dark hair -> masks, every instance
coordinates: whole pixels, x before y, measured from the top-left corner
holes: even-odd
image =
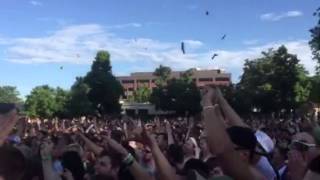
[[[198,159],[191,159],[187,161],[184,166],[184,172],[187,173],[192,170],[195,170],[204,177],[207,178],[209,177],[210,170],[207,164],[202,161]]]
[[[309,163],[308,168],[310,170],[315,173],[320,174],[320,156],[318,156],[315,158]]]
[[[175,144],[172,144],[168,147],[167,154],[169,162],[173,165],[176,165],[178,163],[182,163],[184,159],[183,150],[184,149],[180,146]]]
[[[157,136],[163,136],[164,138],[164,140],[168,141],[168,135],[165,133],[157,133]]]
[[[234,126],[227,128],[227,130],[226,130],[232,142],[240,149],[249,151],[249,161],[252,163],[254,156],[255,152],[255,148],[257,144],[257,140],[253,130],[249,128],[245,127],[238,126]]]
[[[119,143],[121,143],[124,136],[124,133],[122,131],[118,130],[113,130],[111,133],[111,138],[113,139]]]
[[[70,170],[75,180],[83,180],[85,172],[82,160],[78,153],[73,151],[68,151],[70,152],[65,152],[62,156],[62,164],[63,168]]]
[[[20,151],[13,147],[7,146],[4,146],[0,147],[0,176],[4,177],[4,179],[9,180],[19,180],[23,177],[26,167],[26,161],[23,155]]]
[[[205,162],[210,169],[213,169],[219,166],[219,163],[217,158],[215,157],[211,157]]]
[[[135,180],[134,176],[132,174],[127,167],[123,166],[122,165],[119,169],[117,176],[118,176],[118,180]]]
[[[22,179],[23,180],[29,180],[35,177],[38,177],[39,179],[43,179],[43,174],[41,160],[36,157],[28,160],[27,161],[27,165],[25,173]]]

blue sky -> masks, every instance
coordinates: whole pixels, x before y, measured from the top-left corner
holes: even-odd
[[[320,4],[318,0],[170,0],[45,0],[0,0],[0,85],[11,85],[16,86],[23,96],[28,94],[32,88],[39,85],[48,84],[54,87],[58,86],[68,89],[73,83],[76,76],[84,76],[88,70],[97,50],[108,50],[111,54],[111,61],[115,75],[125,75],[135,71],[151,71],[160,64],[169,65],[174,69],[181,70],[193,67],[205,68],[220,68],[232,73],[233,80],[237,81],[242,69],[244,59],[258,57],[261,51],[284,44],[288,47],[289,52],[297,54],[301,61],[309,71],[313,74],[315,64],[311,59],[311,53],[307,43],[310,38],[309,29],[315,25],[316,19],[311,15]],[[186,55],[181,54],[180,45],[182,41],[186,44]],[[214,61],[210,59],[213,53],[220,54]],[[220,40],[224,34],[228,35],[225,40]],[[208,10],[210,15],[205,15]],[[63,66],[62,71],[59,66]]]

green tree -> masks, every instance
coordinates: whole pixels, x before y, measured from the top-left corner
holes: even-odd
[[[244,67],[244,72],[238,85],[242,95],[246,96],[251,107],[251,108],[256,108],[264,112],[277,112],[281,110],[289,110],[295,108],[308,99],[311,86],[308,80],[306,72],[302,65],[299,64],[299,60],[295,55],[289,54],[284,46],[282,46],[276,50],[270,50],[267,52],[263,52],[263,57],[250,61],[246,60]]]
[[[135,92],[134,90],[133,97],[133,101],[136,102],[143,103],[148,102],[150,101],[151,91],[147,86],[145,86],[138,88]]]
[[[55,89],[52,88],[47,85],[43,85],[45,86],[40,86],[36,87],[32,90],[30,95],[28,95],[25,103],[27,114],[32,117],[36,117],[49,118],[53,117],[56,111],[56,100]]]
[[[72,117],[78,117],[86,115],[94,115],[94,110],[93,105],[90,101],[88,97],[89,90],[90,90],[89,86],[85,83],[83,78],[81,77],[77,77],[75,82],[72,86],[70,92],[70,99],[67,104],[68,115]]]
[[[165,85],[159,84],[153,91],[151,97],[151,102],[156,105],[157,108],[163,110],[174,111],[178,114],[183,114],[187,112],[191,114],[198,114],[201,110],[200,101],[201,99],[200,92],[195,83],[190,80],[191,74],[189,70],[183,74],[180,79],[172,79],[165,82]]]
[[[192,69],[189,69],[186,71],[182,73],[181,74],[181,79],[184,81],[188,83],[191,83],[192,81],[192,77],[194,73],[195,69],[191,68]]]
[[[309,41],[309,43],[311,47],[314,57],[315,61],[316,59],[318,63],[318,65],[316,69],[318,74],[320,73],[320,8],[318,8],[314,14],[314,16],[318,18],[316,25],[310,30],[311,34],[311,41]]]
[[[19,93],[16,88],[17,87],[9,86],[0,86],[0,102],[3,103],[21,103],[22,101],[19,97]]]
[[[88,95],[89,99],[93,105],[101,114],[112,113],[117,113],[121,111],[121,106],[119,103],[120,96],[123,95],[123,91],[122,87],[120,83],[113,75],[111,70],[110,59],[110,54],[106,51],[99,51],[96,56],[94,61],[91,67],[91,71],[87,74],[85,78],[85,82],[89,87],[89,91]]]
[[[246,115],[250,114],[251,111],[253,106],[252,105],[251,98],[247,98],[250,97],[250,96],[248,92],[242,89],[241,90],[241,86],[237,84],[232,84],[228,86],[221,86],[220,88],[222,92],[222,93],[226,99],[235,110],[238,113],[242,115]]]
[[[312,86],[310,93],[309,100],[313,102],[320,103],[320,75],[317,75],[310,78],[310,80],[312,85],[311,88]]]
[[[56,104],[55,111],[54,115],[58,117],[63,117],[67,116],[67,110],[68,112],[67,105],[68,101],[69,103],[70,96],[70,92],[63,89],[59,87],[58,86],[55,90],[55,100]]]
[[[164,86],[166,84],[170,77],[171,73],[171,68],[169,67],[160,65],[158,68],[156,68],[153,74],[153,75],[157,77],[156,82],[155,82],[157,86]]]

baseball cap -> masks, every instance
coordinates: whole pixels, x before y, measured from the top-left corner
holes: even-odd
[[[238,126],[233,126],[226,129],[226,130],[232,142],[240,148],[241,148],[254,151],[257,144],[257,140],[253,130],[252,130],[249,128]]]
[[[271,153],[272,152],[274,148],[274,144],[272,140],[267,134],[262,131],[258,130],[255,134],[257,141],[264,151],[265,152],[267,153]]]

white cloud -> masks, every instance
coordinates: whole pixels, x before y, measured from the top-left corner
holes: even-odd
[[[30,4],[34,6],[39,6],[43,5],[42,2],[34,0],[29,1]]]
[[[280,13],[274,13],[274,12],[262,14],[260,17],[261,20],[266,21],[279,21],[285,18],[290,18],[302,16],[304,14],[300,11],[286,11],[288,12]]]
[[[138,23],[127,23],[125,24],[120,24],[116,25],[108,26],[108,28],[120,29],[133,27],[137,28],[142,27],[142,24]]]
[[[260,56],[262,51],[265,51],[270,48],[276,48],[283,44],[287,47],[290,53],[297,54],[299,58],[309,72],[314,73],[315,62],[313,61],[310,49],[307,41],[303,40],[298,40],[275,42],[257,46],[251,46],[236,50],[216,49],[213,51],[206,51],[206,46],[201,41],[193,40],[185,40],[186,46],[186,54],[183,54],[180,49],[180,42],[166,42],[145,38],[138,38],[134,39],[128,38],[122,38],[111,32],[106,28],[97,24],[87,24],[83,25],[78,25],[68,26],[45,37],[31,38],[26,37],[22,38],[8,39],[6,46],[6,60],[11,62],[28,64],[37,63],[60,63],[83,64],[90,64],[98,50],[104,49],[110,51],[112,62],[114,64],[125,63],[128,73],[137,69],[137,65],[145,71],[151,71],[161,63],[162,64],[171,66],[175,69],[181,70],[193,67],[198,67],[206,69],[218,67],[232,73],[234,80],[238,78],[242,71],[243,65],[245,59],[252,59]],[[213,60],[211,60],[213,53],[220,54]],[[124,74],[122,68],[120,74]]]
[[[204,45],[201,41],[195,40],[183,40],[183,41],[188,48],[196,49],[199,48]]]

